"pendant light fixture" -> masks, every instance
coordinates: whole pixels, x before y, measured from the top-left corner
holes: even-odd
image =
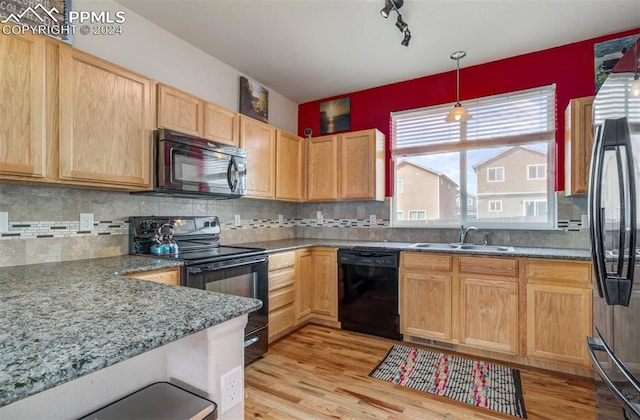
[[[462,105],[461,105],[459,97],[459,69],[460,71],[459,61],[466,56],[466,51],[457,51],[452,53],[450,57],[452,60],[456,60],[457,65],[456,76],[456,103],[445,119],[446,122],[464,122],[470,120],[472,117]]]
[[[634,51],[634,63],[635,71],[634,80],[631,86],[630,92],[632,97],[640,97],[640,62],[638,58],[637,54],[639,43],[633,45]]]

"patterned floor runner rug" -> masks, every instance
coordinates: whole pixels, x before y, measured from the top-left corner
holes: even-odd
[[[443,396],[477,406],[523,418],[527,418],[525,409],[519,370],[486,362],[473,360],[451,355],[398,345],[394,345],[383,360],[368,376],[437,395]]]

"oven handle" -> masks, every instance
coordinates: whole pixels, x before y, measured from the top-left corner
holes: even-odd
[[[188,267],[188,274],[196,274],[200,273],[204,271],[216,271],[216,270],[232,268],[260,263],[266,262],[268,257],[264,257],[259,259],[237,263],[225,265],[221,265],[213,268],[207,268],[203,269],[198,267]]]
[[[244,341],[244,348],[248,347],[260,340],[262,334],[260,334],[248,340]]]

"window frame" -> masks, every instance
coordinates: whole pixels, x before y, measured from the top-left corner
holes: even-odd
[[[396,193],[403,193],[403,179],[398,179],[396,182]]]
[[[503,200],[488,200],[487,203],[488,203],[488,207],[487,211],[493,213],[499,213],[503,212]],[[499,204],[499,209],[492,209],[491,206],[493,204]]]
[[[469,130],[483,130],[477,117],[470,122],[452,123],[446,126],[435,126],[450,110],[452,103],[394,112],[391,113],[391,149],[394,168],[399,167],[399,159],[458,152],[460,157],[459,173],[470,172],[471,164],[467,164],[467,152],[480,151],[494,148],[525,147],[532,146],[544,153],[546,157],[545,170],[545,186],[539,193],[544,194],[547,205],[547,216],[545,222],[527,221],[506,221],[478,220],[481,197],[476,198],[476,206],[470,206],[467,202],[467,197],[478,193],[467,189],[467,174],[453,180],[459,184],[458,196],[466,198],[458,202],[454,218],[429,220],[425,224],[411,223],[407,220],[399,221],[392,217],[391,226],[399,228],[456,228],[463,224],[473,224],[484,229],[498,229],[557,230],[557,200],[555,188],[556,173],[557,121],[557,90],[555,84],[528,89],[490,96],[464,101],[473,116],[474,103],[481,107],[504,106],[514,100],[522,100],[541,101],[544,106],[534,120],[528,119],[523,131],[511,130],[508,125],[492,125],[488,127],[496,134],[485,131],[473,131],[467,136],[468,125],[477,122]],[[401,145],[397,143],[397,124],[400,120],[409,137],[403,138]],[[434,134],[424,143],[424,129],[434,127]],[[398,198],[395,194],[391,198],[392,215],[398,207]],[[502,180],[489,182],[506,182],[506,167],[502,172]],[[488,114],[490,119],[496,120],[495,114]],[[395,169],[392,176],[398,175]]]
[[[488,168],[487,169],[487,182],[495,183],[500,182],[505,182],[506,177],[505,174],[505,167],[490,167]],[[496,175],[499,173],[501,173],[501,177],[499,178],[496,176],[496,179],[490,179],[490,174],[489,176],[491,170],[494,170]],[[500,170],[502,171],[497,171]]]
[[[428,211],[419,209],[417,210],[409,210],[407,211],[408,215],[408,221],[416,221],[418,222],[427,220],[427,212]],[[421,213],[425,214],[423,219],[418,218],[416,219],[411,219],[411,214],[413,213],[418,213],[418,215]]]
[[[546,163],[544,164],[533,164],[527,165],[527,180],[543,180],[547,178],[546,170],[547,166]],[[538,176],[534,178],[530,177],[530,169],[534,167],[538,168],[542,166],[543,168],[543,175],[542,177],[538,177]],[[536,169],[536,175],[539,175],[538,171],[540,170]]]

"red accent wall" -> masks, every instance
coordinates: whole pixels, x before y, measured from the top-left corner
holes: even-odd
[[[556,83],[557,100],[556,139],[556,178],[555,187],[558,192],[564,190],[564,111],[571,98],[594,95],[594,43],[638,33],[639,29],[627,31],[474,66],[460,68],[461,87],[460,92],[461,103],[465,100]],[[349,96],[351,103],[351,131],[376,128],[386,135],[389,160],[386,181],[386,196],[392,194],[390,146],[390,112],[405,110],[455,101],[455,70],[448,72],[419,78],[300,104],[298,110],[298,134],[304,137],[304,128],[311,128],[316,136],[320,133],[319,104],[324,101]]]

